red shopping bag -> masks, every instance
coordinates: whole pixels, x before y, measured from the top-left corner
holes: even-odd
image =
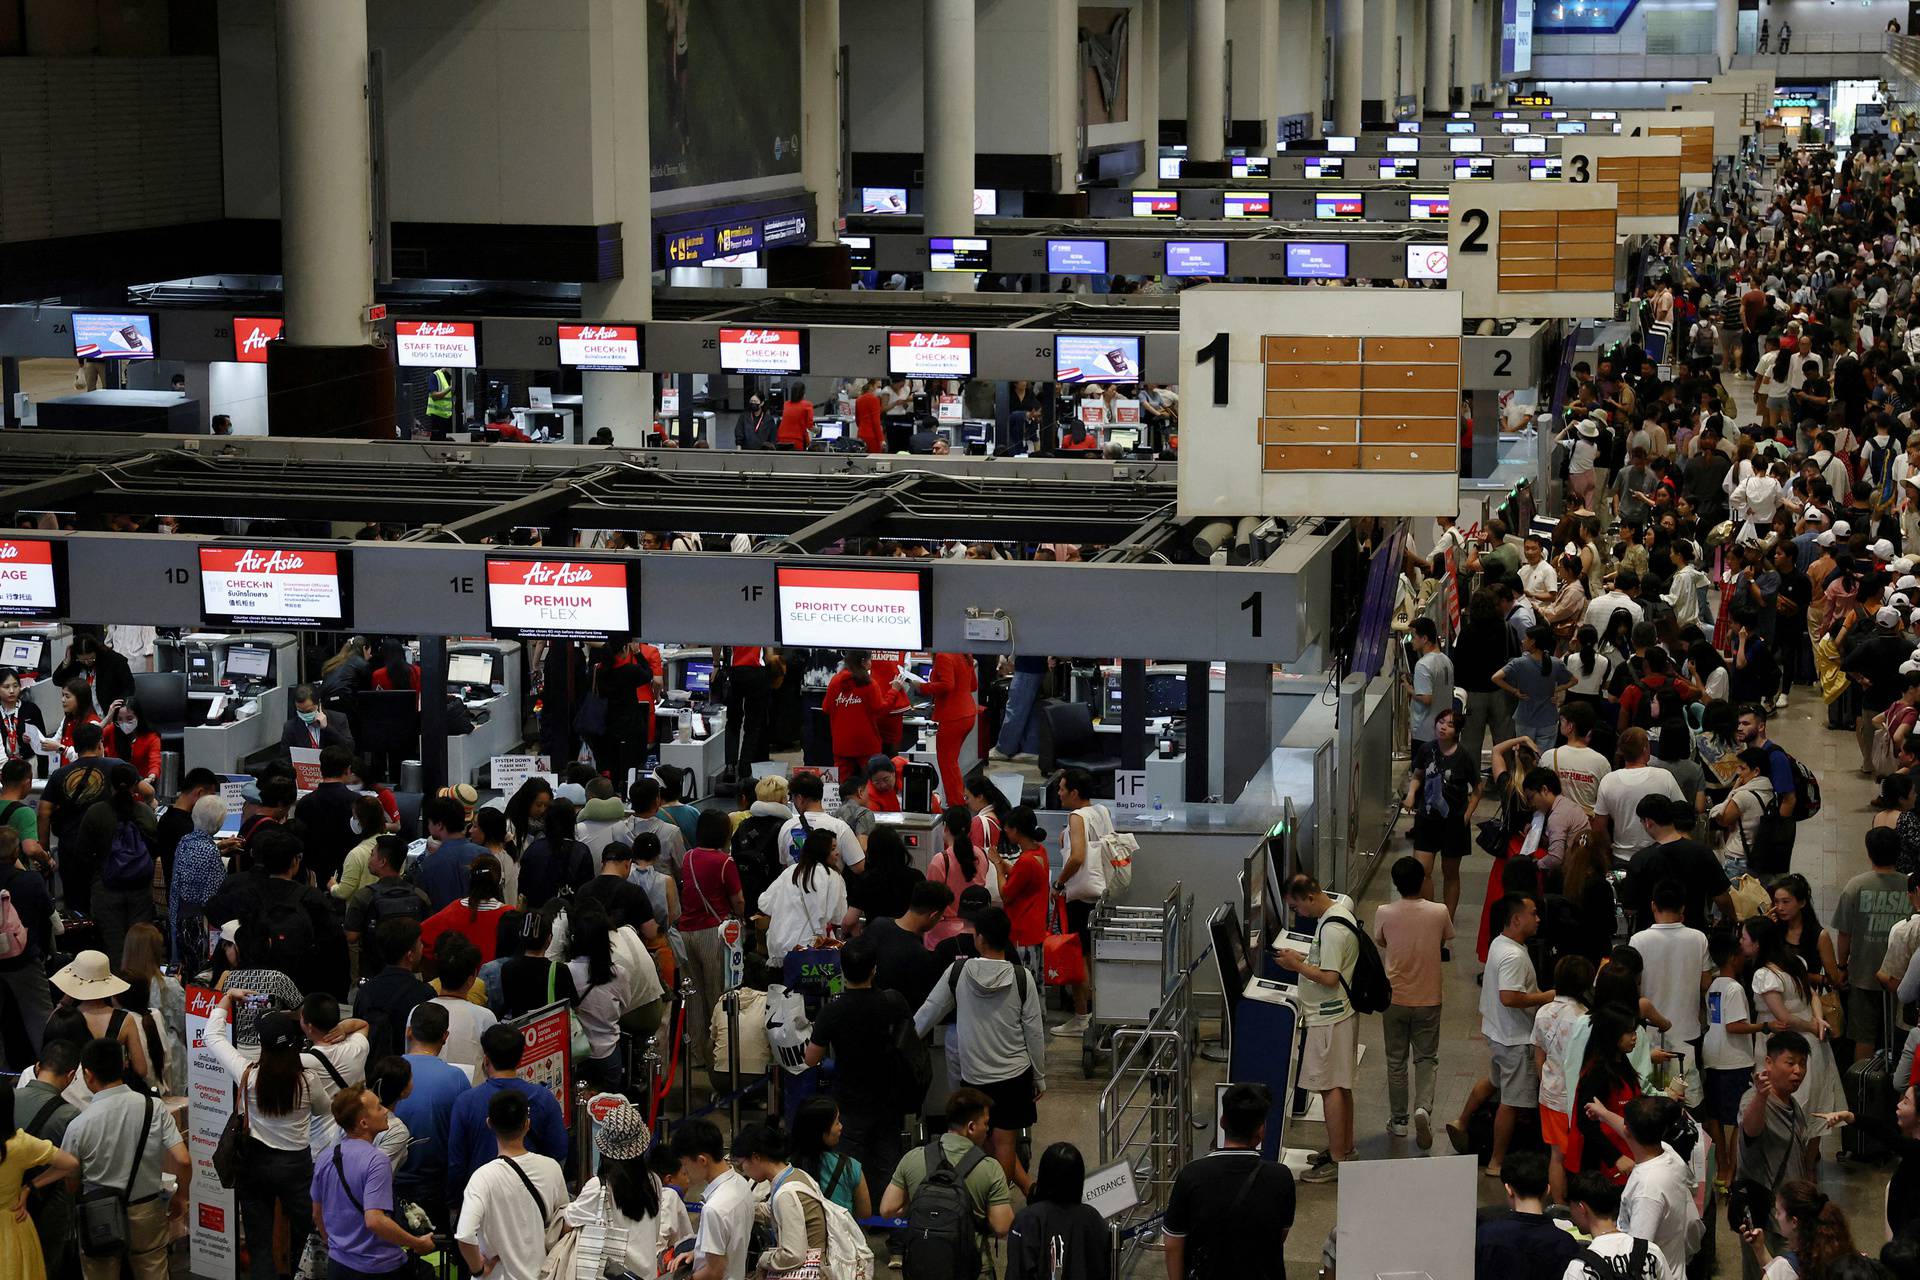
[[[1084,952],[1080,935],[1067,928],[1064,898],[1057,895],[1053,897],[1052,931],[1043,943],[1043,962],[1045,983],[1050,986],[1071,986],[1086,982],[1087,972]]]

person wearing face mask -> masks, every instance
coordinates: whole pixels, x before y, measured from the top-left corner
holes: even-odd
[[[747,407],[736,421],[735,430],[735,448],[746,450],[765,450],[773,448],[778,424],[778,415],[769,410],[761,396],[756,393],[749,397]]]
[[[351,752],[353,748],[352,735],[342,719],[330,715],[321,708],[316,691],[311,684],[300,684],[292,692],[293,712],[283,727],[281,747],[310,749],[340,746]]]
[[[387,817],[378,796],[362,792],[354,797],[348,824],[349,832],[357,841],[346,852],[341,871],[331,890],[332,896],[343,903],[350,903],[360,889],[372,883],[375,878],[370,870],[370,863],[376,839],[387,830]]]
[[[149,726],[136,698],[128,698],[109,706],[104,735],[106,755],[132,765],[143,781],[153,785],[158,783],[160,771],[161,743],[160,735]]]
[[[98,635],[82,634],[75,637],[65,660],[51,675],[55,683],[64,686],[75,680],[84,680],[91,691],[91,706],[87,709],[97,715],[113,705],[132,698],[135,693],[133,675],[127,658],[108,646]]]
[[[24,698],[19,673],[10,668],[0,668],[0,761],[18,758],[33,760],[31,740],[27,731],[29,725],[44,735],[45,723],[38,707]]]

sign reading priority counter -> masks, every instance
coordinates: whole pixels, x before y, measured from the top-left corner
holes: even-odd
[[[929,644],[929,577],[924,569],[845,569],[783,564],[776,569],[776,591],[779,611],[777,633],[780,644],[824,648],[878,650],[925,650]]]

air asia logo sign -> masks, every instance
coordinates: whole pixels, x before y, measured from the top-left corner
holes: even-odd
[[[23,618],[43,618],[58,616],[59,607],[54,544],[44,540],[0,540],[0,616]]]
[[[253,550],[247,550],[239,553],[234,565],[235,571],[245,573],[268,573],[295,572],[304,568],[306,562],[301,554],[276,550],[264,552]]]
[[[401,367],[454,368],[477,368],[479,364],[477,324],[470,322],[428,321],[398,321],[394,325],[396,360]]]
[[[624,563],[500,559],[487,562],[489,629],[532,637],[601,638],[631,629],[627,567]]]
[[[802,331],[795,329],[722,328],[719,332],[720,363],[724,371],[744,373],[805,373],[802,349]]]
[[[199,550],[204,613],[209,621],[314,626],[339,625],[344,619],[339,556],[333,551],[256,548],[203,547]]]
[[[965,378],[973,375],[973,335],[969,333],[935,332],[892,332],[888,334],[890,374],[897,377]]]
[[[640,331],[638,325],[600,324],[562,324],[556,329],[559,360],[562,365],[584,369],[621,371],[640,369],[644,362]]]
[[[236,363],[267,364],[267,344],[283,338],[284,319],[279,318],[259,318],[235,317],[232,326]]]

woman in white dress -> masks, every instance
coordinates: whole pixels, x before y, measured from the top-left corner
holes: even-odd
[[[1747,982],[1752,996],[1752,1006],[1772,1030],[1792,1029],[1805,1035],[1811,1046],[1805,1078],[1796,1097],[1810,1116],[1844,1110],[1846,1105],[1837,1066],[1826,1041],[1832,1033],[1812,997],[1803,961],[1787,947],[1781,927],[1769,917],[1756,916],[1742,923],[1741,947],[1748,964]],[[1808,1166],[1817,1160],[1819,1135],[1825,1132],[1825,1124],[1813,1119]],[[1764,1066],[1764,1036],[1755,1036],[1756,1068]]]
[[[651,1134],[639,1108],[629,1102],[615,1107],[595,1128],[594,1142],[600,1158],[597,1176],[589,1180],[563,1213],[570,1228],[583,1231],[577,1249],[574,1274],[560,1280],[577,1280],[623,1270],[644,1278],[658,1273],[661,1184],[647,1166]]]

